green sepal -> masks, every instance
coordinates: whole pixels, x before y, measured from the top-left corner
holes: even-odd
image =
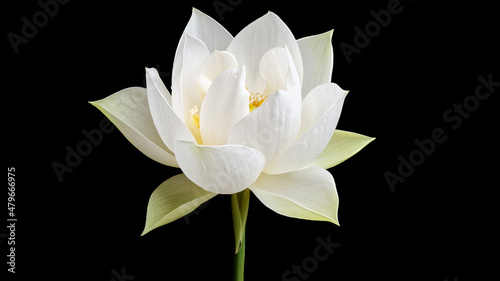
[[[146,223],[144,230],[141,236],[156,228],[174,221],[192,212],[200,205],[217,195],[217,194],[209,192],[196,185],[192,182],[183,174],[179,174],[168,179],[159,186],[156,189],[152,194],[149,201],[147,210]]]
[[[330,141],[327,146],[323,151],[316,159],[309,163],[306,167],[311,167],[315,166],[320,167],[327,169],[331,168],[339,164],[348,159],[354,155],[375,139],[367,136],[351,132],[336,129]]]
[[[238,193],[231,195],[231,202],[233,222],[234,231],[235,239],[235,253],[238,253],[242,245],[248,213],[250,194],[250,189],[246,189]]]

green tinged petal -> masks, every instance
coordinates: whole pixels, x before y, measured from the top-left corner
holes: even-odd
[[[170,178],[161,184],[151,195],[148,205],[146,223],[144,230],[141,236],[158,227],[162,226],[178,219],[188,214],[196,209],[200,205],[212,198],[217,194],[209,192],[196,185],[192,182],[183,174],[179,174]]]
[[[358,152],[375,139],[370,137],[355,133],[346,131],[339,130],[335,130],[335,131],[330,141],[327,146],[323,151],[316,159],[309,163],[306,167],[310,167],[314,166],[321,167],[328,169],[333,167],[341,163],[351,157]]]
[[[231,195],[231,205],[232,209],[233,223],[235,238],[235,253],[238,253],[242,245],[242,241],[244,238],[245,229],[248,212],[250,195],[250,189],[246,189],[241,192],[237,193]]]
[[[165,144],[162,140],[154,124],[149,107],[146,89],[138,87],[131,87],[122,90],[103,99],[96,101],[90,103],[101,111],[123,134],[134,146],[147,156],[160,163],[173,167],[179,167],[174,157],[173,153]]]
[[[277,213],[289,217],[317,221],[327,221],[339,225],[337,214],[338,210],[338,196],[334,180],[331,174],[325,169],[318,167],[312,167],[283,174],[270,175],[262,173],[258,180],[249,188],[263,204]]]

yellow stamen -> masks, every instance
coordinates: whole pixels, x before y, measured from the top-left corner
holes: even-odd
[[[191,116],[191,120],[192,124],[199,128],[200,128],[200,117],[197,113],[199,110],[197,106],[195,105],[190,111]]]
[[[250,94],[249,97],[249,104],[250,112],[251,112],[257,108],[262,105],[262,104],[267,98],[268,97],[261,94],[257,93],[255,94]]]

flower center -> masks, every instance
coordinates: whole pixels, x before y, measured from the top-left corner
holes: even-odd
[[[249,96],[249,104],[250,112],[251,112],[257,108],[262,105],[262,103],[268,98],[265,95],[257,93],[251,93]]]
[[[197,113],[199,110],[197,105],[196,105],[190,110],[191,120],[192,124],[199,128],[200,128],[200,117]]]
[[[250,112],[251,112],[263,104],[263,103],[267,98],[267,96],[263,94],[256,93],[252,94],[253,93],[249,94],[249,106]],[[199,110],[198,106],[196,105],[190,110],[191,122],[196,127],[200,128],[200,115],[198,114]]]

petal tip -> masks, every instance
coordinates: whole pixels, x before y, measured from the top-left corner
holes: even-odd
[[[201,11],[193,6],[192,9],[192,15],[200,13],[203,13]]]
[[[140,235],[141,237],[144,236],[150,232],[157,227],[153,226],[155,225],[151,226],[149,225],[147,221],[141,234]]]
[[[320,36],[323,35],[328,36],[330,42],[333,36],[334,30],[335,29],[331,29],[321,34],[319,34]]]

